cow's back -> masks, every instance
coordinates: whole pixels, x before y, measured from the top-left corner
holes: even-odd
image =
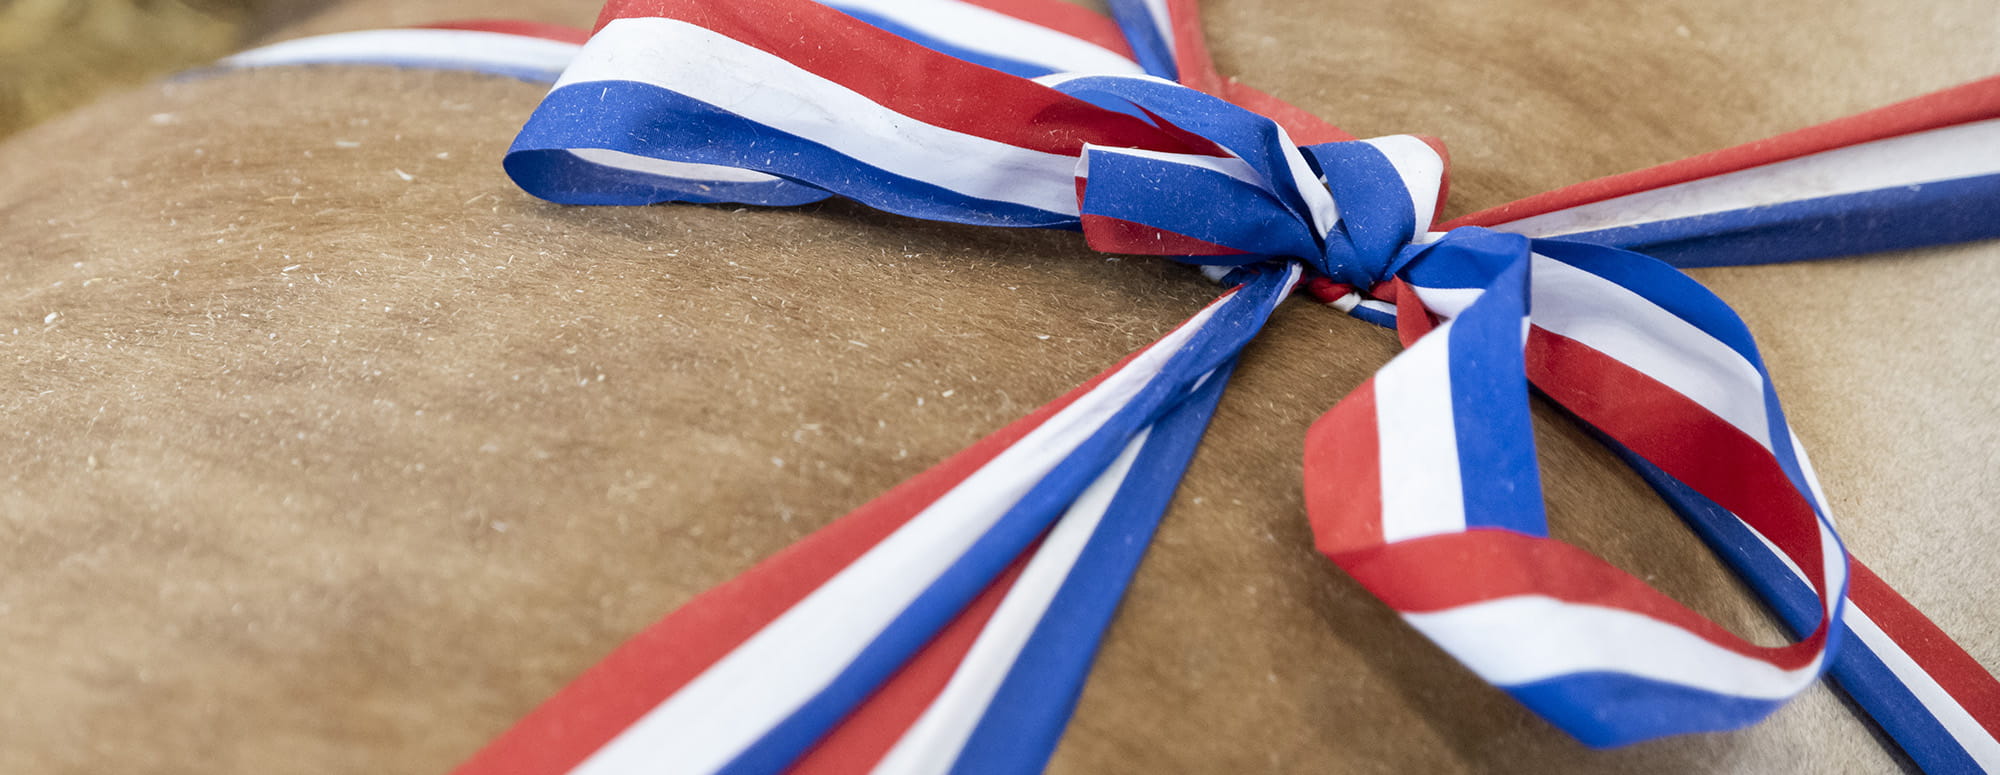
[[[0,682],[0,768],[9,771],[439,771],[462,759],[630,634],[688,599],[1145,345],[1216,294],[1191,271],[1160,261],[1090,254],[1074,234],[945,227],[833,204],[786,211],[722,207],[562,208],[530,199],[500,174],[497,160],[542,88],[469,74],[316,67],[216,75],[142,89],[27,133],[0,148],[4,352],[0,505]],[[1058,772],[1879,770],[1894,766],[1868,725],[1823,687],[1753,729],[1591,753],[1477,680],[1314,553],[1303,516],[1298,465],[1305,426],[1396,352],[1393,334],[1297,301],[1254,343],[1119,615],[1053,769]],[[1685,0],[1614,9],[1593,4],[1467,3],[1430,8],[1240,0],[1207,4],[1204,19],[1222,70],[1364,135],[1414,131],[1442,136],[1453,151],[1453,213],[1774,134],[1993,73],[1995,20],[1985,1],[1879,12]],[[1698,272],[1749,320],[1854,551],[1991,665],[2000,663],[2000,634],[1981,612],[2000,532],[1990,519],[2000,403],[1981,387],[2000,373],[1989,339],[2000,330],[2000,248],[1990,244],[1812,264]],[[1777,627],[1647,489],[1577,429],[1544,410],[1538,425],[1553,528],[1741,632],[1777,643]],[[586,24],[593,9],[435,1],[344,5],[300,29],[325,32],[484,14]]]

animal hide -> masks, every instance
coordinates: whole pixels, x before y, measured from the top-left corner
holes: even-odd
[[[1216,292],[1190,268],[1092,253],[1071,233],[970,228],[900,219],[839,202],[786,210],[721,207],[571,208],[536,201],[513,186],[497,162],[543,88],[474,74],[320,66],[227,73],[148,85],[21,134],[1,146],[0,370],[0,566],[0,772],[444,772],[626,638],[683,602],[1150,343]],[[1457,665],[1312,550],[1299,485],[1305,427],[1398,350],[1394,335],[1309,304],[1291,304],[1250,349],[1107,640],[1051,772],[1846,772],[1895,770],[1899,758],[1835,691],[1819,687],[1752,729],[1592,752]],[[2000,71],[2000,19],[1985,0],[1891,7],[1679,0],[1621,5],[1517,0],[1408,4],[1227,0],[1203,6],[1220,70],[1365,136],[1416,131],[1444,138],[1455,162],[1447,218],[1583,179],[1635,169],[1825,121]],[[2000,664],[2000,625],[1989,615],[1999,542],[2000,398],[1985,385],[2000,375],[2000,246],[1988,243],[1816,263],[1694,271],[1750,322],[1852,549],[1989,666]],[[1783,640],[1771,618],[1634,475],[1553,410],[1536,411],[1552,528],[1735,630],[1769,644]],[[586,25],[595,9],[552,0],[355,0],[277,37],[481,15]]]

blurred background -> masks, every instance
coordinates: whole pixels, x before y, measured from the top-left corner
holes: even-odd
[[[300,4],[283,0],[0,0],[0,137],[7,136],[58,113],[89,101],[107,90],[131,86],[174,71],[207,63],[240,47],[244,42],[270,29],[273,6]]]

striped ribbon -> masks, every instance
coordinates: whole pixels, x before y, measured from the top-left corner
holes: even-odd
[[[563,204],[726,202],[792,206],[838,195],[908,216],[984,225],[1078,229],[1100,251],[1164,255],[1197,265],[1232,289],[1171,333],[1090,382],[691,602],[638,635],[464,765],[460,773],[1016,772],[1041,769],[1066,725],[1104,630],[1247,342],[1297,287],[1351,316],[1397,329],[1408,348],[1312,426],[1305,457],[1308,511],[1320,550],[1465,665],[1585,743],[1609,745],[1754,723],[1828,671],[1929,772],[2000,771],[2000,682],[1841,547],[1814,475],[1743,321],[1677,268],[1797,260],[2000,237],[2000,79],[1991,79],[1769,140],[1536,196],[1430,230],[1446,190],[1443,146],[1415,135],[1357,140],[1296,108],[1216,74],[1188,0],[1112,0],[1110,19],[1054,0],[612,0],[592,34],[495,23],[321,36],[241,54],[224,64],[374,63],[484,71],[555,84],[506,156],[505,169],[528,193]],[[1529,385],[1555,400],[1627,459],[1770,603],[1801,639],[1785,647],[1754,646],[1581,549],[1548,538],[1528,410]]]

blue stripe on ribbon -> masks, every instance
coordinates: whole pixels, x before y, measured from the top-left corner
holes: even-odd
[[[1984,773],[1984,769],[1879,657],[1853,636],[1852,630],[1844,625],[1837,629],[1846,636],[1846,644],[1830,668],[1832,678],[1897,744],[1926,773]]]
[[[1075,217],[1027,206],[972,197],[936,185],[887,172],[826,147],[660,87],[633,81],[611,80],[571,84],[553,90],[528,121],[503,162],[509,174],[529,193],[560,204],[646,204],[682,200],[676,192],[631,191],[626,180],[603,180],[590,169],[560,168],[569,148],[600,148],[671,161],[706,163],[764,172],[815,186],[892,213],[931,220],[1009,227],[1062,227],[1076,224]]]
[[[1276,197],[1259,186],[1204,167],[1107,149],[1088,148],[1089,180],[1080,206],[1083,213],[1125,220],[1253,254],[1309,257],[1318,253],[1317,240]]]
[[[1135,59],[1147,74],[1173,81],[1178,81],[1178,71],[1171,46],[1142,0],[1108,0],[1108,10],[1135,54]]]
[[[738,203],[765,206],[796,206],[824,200],[832,195],[823,190],[784,180],[742,182],[683,179],[642,173],[594,164],[562,150],[536,152],[522,163],[509,165],[509,171],[521,186],[529,191],[566,192],[564,202],[568,204],[622,204],[637,201],[676,201],[698,203]]]
[[[1759,721],[1784,704],[1786,699],[1758,699],[1718,693],[1616,672],[1570,673],[1538,682],[1501,688],[1525,705],[1591,747],[1604,748],[1626,745],[1668,735],[1737,729]]]
[[[1512,256],[1512,260],[1486,285],[1481,297],[1451,322],[1447,340],[1451,401],[1458,460],[1436,464],[1458,466],[1461,472],[1462,501],[1467,528],[1500,528],[1544,538],[1547,532],[1528,397],[1523,334],[1527,314],[1530,255],[1526,238],[1482,230],[1459,232],[1437,244],[1422,261],[1427,264],[1459,261],[1490,265],[1496,257]]]
[[[1619,247],[1643,252],[1678,267],[1688,268],[1790,262],[1923,247],[2000,237],[2000,174],[1901,186],[1755,207],[1607,229],[1561,235],[1561,239]]]
[[[1346,313],[1353,318],[1385,328],[1394,330],[1397,325],[1397,319],[1394,312],[1386,312],[1361,305],[1358,305]]]
[[[1424,258],[1440,245],[1468,234],[1474,234],[1485,230],[1475,227],[1460,227],[1438,241],[1426,244],[1405,246],[1392,266],[1393,274],[1411,284],[1424,288],[1463,289],[1483,289],[1491,280],[1513,262],[1514,257],[1506,252],[1486,251],[1464,253],[1448,261],[1429,261]]]
[[[821,691],[720,770],[719,775],[758,775],[781,771],[828,732],[937,634],[1046,530],[1105,469],[1139,430],[1154,423],[1169,409],[1186,400],[1195,381],[1234,359],[1290,290],[1299,268],[1295,264],[1282,270],[1258,272],[1217,310],[1152,379],[1025,495],[858,654],[854,660]]]
[[[1301,149],[1324,177],[1326,184],[1339,206],[1343,240],[1330,235],[1326,241],[1327,274],[1334,279],[1357,287],[1371,287],[1384,280],[1392,258],[1410,241],[1417,226],[1410,193],[1392,161],[1376,147],[1365,142],[1353,141],[1306,146]]]
[[[1198,135],[1233,153],[1261,175],[1269,190],[1300,223],[1310,225],[1314,220],[1299,190],[1300,183],[1293,174],[1289,160],[1300,151],[1284,141],[1283,132],[1274,121],[1221,99],[1184,86],[1142,77],[1107,75],[1076,78],[1056,85],[1056,90],[1086,99],[1106,97],[1128,100],[1186,132]],[[1318,249],[1293,256],[1316,263],[1320,262]],[[1317,180],[1304,183],[1318,186]]]
[[[1103,518],[1003,682],[961,752],[952,772],[958,775],[981,773],[1037,773],[1046,766],[1074,709],[1103,636],[1210,421],[1236,362],[1223,363],[1188,399],[1157,422]]]

